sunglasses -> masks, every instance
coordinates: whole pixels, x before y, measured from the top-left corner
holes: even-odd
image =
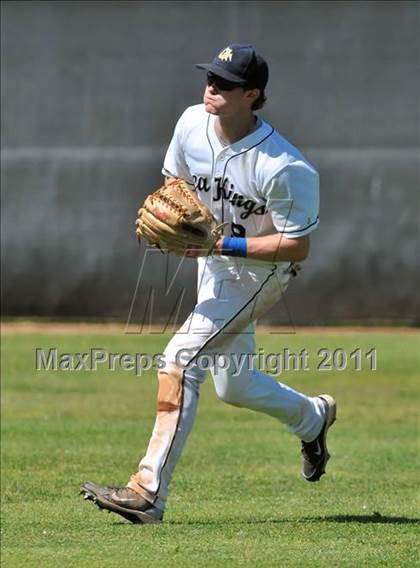
[[[231,91],[238,87],[242,86],[242,84],[237,82],[232,82],[210,72],[207,72],[207,85],[210,86],[214,85],[218,90],[223,91]]]

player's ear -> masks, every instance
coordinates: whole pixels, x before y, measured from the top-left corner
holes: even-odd
[[[248,101],[249,101],[251,106],[257,100],[260,95],[260,89],[256,88],[254,89],[247,89],[245,92],[245,96]]]

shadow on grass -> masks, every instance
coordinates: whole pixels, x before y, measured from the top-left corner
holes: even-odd
[[[370,515],[336,515],[321,517],[316,517],[304,518],[305,521],[347,523],[355,523],[400,524],[420,524],[420,518],[397,517],[387,516],[383,516],[379,513],[375,512]]]
[[[374,513],[370,515],[335,515],[320,517],[284,518],[246,519],[242,520],[237,518],[231,519],[221,516],[220,519],[197,520],[191,519],[182,521],[174,520],[169,520],[164,523],[165,525],[192,526],[226,526],[227,522],[230,526],[239,525],[237,526],[246,525],[292,523],[296,524],[307,523],[327,522],[332,523],[351,523],[392,524],[401,525],[405,524],[416,525],[420,525],[420,518],[383,516],[379,513]],[[123,525],[127,526],[129,523],[122,521],[113,523],[116,525]]]

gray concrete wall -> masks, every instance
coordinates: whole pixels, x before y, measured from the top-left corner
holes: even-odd
[[[200,102],[204,79],[193,63],[209,60],[229,41],[254,43],[270,63],[269,101],[260,114],[318,165],[322,184],[321,226],[314,234],[310,260],[288,293],[287,304],[294,323],[327,323],[350,320],[368,322],[389,321],[420,322],[418,233],[419,222],[420,154],[419,68],[420,6],[418,2],[65,2],[30,2],[1,2],[2,72],[2,312],[8,315],[30,315],[126,318],[132,307],[132,321],[139,321],[151,285],[163,291],[163,278],[174,270],[174,262],[159,254],[147,259],[136,302],[131,302],[144,252],[139,249],[133,232],[134,212],[147,193],[161,183],[160,166],[176,119],[186,106]],[[189,292],[180,312],[185,313],[193,302],[194,261],[186,261],[171,297],[161,297],[154,310],[155,317],[166,317],[184,285]],[[284,304],[267,318],[274,323],[285,322],[288,318]]]

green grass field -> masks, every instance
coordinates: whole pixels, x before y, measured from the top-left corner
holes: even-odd
[[[258,345],[269,351],[309,349],[311,370],[284,374],[279,379],[312,396],[326,391],[338,398],[338,420],[330,432],[329,445],[332,456],[326,476],[313,485],[300,478],[299,442],[271,417],[228,406],[216,398],[210,377],[202,389],[197,421],[174,477],[164,523],[157,526],[132,525],[116,515],[103,513],[78,495],[79,485],[84,479],[106,484],[125,484],[145,448],[153,423],[157,383],[154,372],[138,377],[129,371],[103,372],[35,371],[35,348],[57,346],[60,352],[84,352],[95,346],[114,352],[160,352],[168,341],[166,336],[102,335],[6,335],[2,342],[3,407],[2,544],[2,566],[128,567],[137,566],[199,567],[240,566],[307,567],[420,566],[418,547],[420,528],[419,470],[420,335],[395,333],[330,335],[299,332],[295,335],[260,335]],[[378,369],[372,372],[364,362],[364,370],[316,371],[317,350],[340,347],[349,353],[357,347],[377,350]]]

